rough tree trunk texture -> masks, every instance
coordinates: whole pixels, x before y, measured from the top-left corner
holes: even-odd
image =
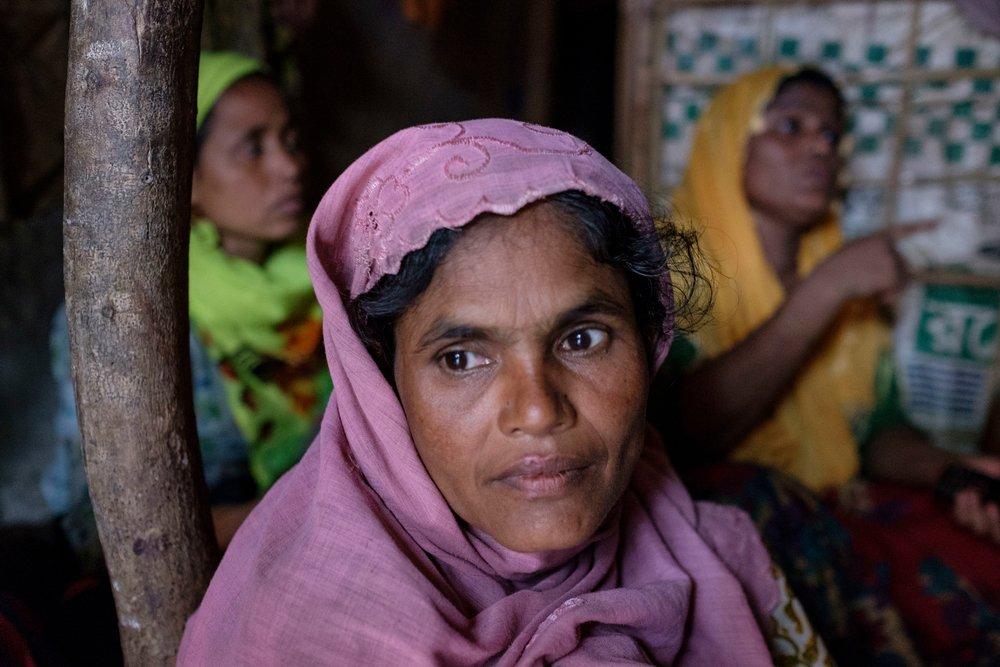
[[[209,581],[217,555],[212,534],[193,413],[188,343],[187,268],[197,49],[201,20],[201,0],[72,0],[65,126],[65,273],[73,374],[90,492],[114,592],[125,659],[129,665],[172,664],[187,616],[195,609]]]

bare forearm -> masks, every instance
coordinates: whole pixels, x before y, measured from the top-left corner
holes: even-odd
[[[728,352],[705,363],[682,381],[680,388],[683,427],[688,436],[709,456],[723,456],[770,414],[775,404],[794,379],[840,307],[841,298],[818,281],[801,282],[773,317]]]
[[[877,478],[921,486],[933,486],[947,467],[959,460],[958,456],[935,447],[922,433],[910,427],[896,427],[885,431],[878,435],[868,448],[865,463],[865,467],[869,475]]]

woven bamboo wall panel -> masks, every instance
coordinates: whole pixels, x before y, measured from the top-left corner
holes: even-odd
[[[694,125],[718,87],[743,73],[771,63],[816,64],[841,82],[850,107],[848,126],[850,151],[845,172],[844,230],[851,236],[907,220],[945,216],[957,210],[977,215],[981,228],[982,252],[968,268],[978,273],[1000,273],[1000,41],[974,31],[949,1],[884,0],[811,3],[767,2],[725,6],[708,0],[683,4],[622,2],[628,29],[649,31],[643,40],[629,34],[627,44],[647,44],[651,53],[623,52],[624,68],[647,72],[645,77],[629,77],[641,90],[623,88],[620,104],[629,136],[621,138],[622,158],[654,196],[667,193],[680,182],[686,164]],[[635,142],[635,132],[648,139]],[[648,98],[645,106],[633,102]],[[644,11],[644,22],[635,18]]]

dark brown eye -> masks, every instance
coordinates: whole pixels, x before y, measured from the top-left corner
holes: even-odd
[[[264,147],[260,138],[252,138],[245,141],[244,148],[245,155],[251,159],[256,159],[260,157],[264,154]]]
[[[448,352],[444,358],[446,366],[451,370],[459,371],[466,370],[468,359],[468,355],[463,351]]]
[[[841,135],[838,131],[834,130],[827,129],[822,131],[823,138],[829,143],[830,146],[834,148],[838,147],[841,141]]]
[[[567,336],[560,344],[561,349],[573,352],[579,352],[589,350],[600,345],[606,341],[608,334],[603,330],[591,327],[574,331]]]
[[[778,119],[775,123],[775,130],[781,134],[788,135],[795,135],[799,133],[801,129],[801,124],[798,119],[786,116]]]
[[[301,146],[299,135],[296,130],[288,129],[282,137],[283,148],[290,154],[294,155],[300,152]]]
[[[485,356],[466,350],[452,350],[446,352],[439,357],[439,362],[449,371],[459,373],[486,366],[493,362]]]

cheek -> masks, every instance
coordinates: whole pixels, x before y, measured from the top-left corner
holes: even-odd
[[[262,238],[272,238],[273,217],[268,213],[266,195],[266,184],[249,169],[237,170],[233,169],[225,173],[221,173],[208,183],[209,188],[201,206],[201,212],[217,226],[226,231]]]
[[[579,391],[578,406],[581,418],[599,433],[608,450],[609,458],[608,474],[615,477],[623,476],[627,479],[631,472],[631,468],[641,449],[645,428],[645,417],[649,386],[648,363],[644,348],[637,340],[625,353],[608,358],[607,368],[598,369],[588,386],[589,391]]]
[[[259,204],[257,200],[263,188],[262,179],[254,166],[234,158],[213,158],[205,158],[206,165],[201,168],[201,181],[204,185],[204,191],[219,205],[225,205],[231,208],[240,207],[249,209]]]
[[[482,389],[443,381],[438,370],[431,368],[397,369],[396,380],[400,398],[417,452],[431,476],[454,506],[454,493],[474,487],[477,450],[490,431],[491,417],[482,400]]]
[[[757,137],[748,144],[746,160],[743,173],[743,184],[746,197],[752,203],[769,203],[779,200],[788,180],[781,177],[787,170],[790,159],[785,150],[773,142]]]
[[[261,179],[256,177],[253,170],[244,169],[232,174],[224,180],[220,181],[220,194],[224,193],[226,201],[231,210],[238,210],[241,214],[256,217],[260,217],[263,207],[262,193],[265,189]]]

